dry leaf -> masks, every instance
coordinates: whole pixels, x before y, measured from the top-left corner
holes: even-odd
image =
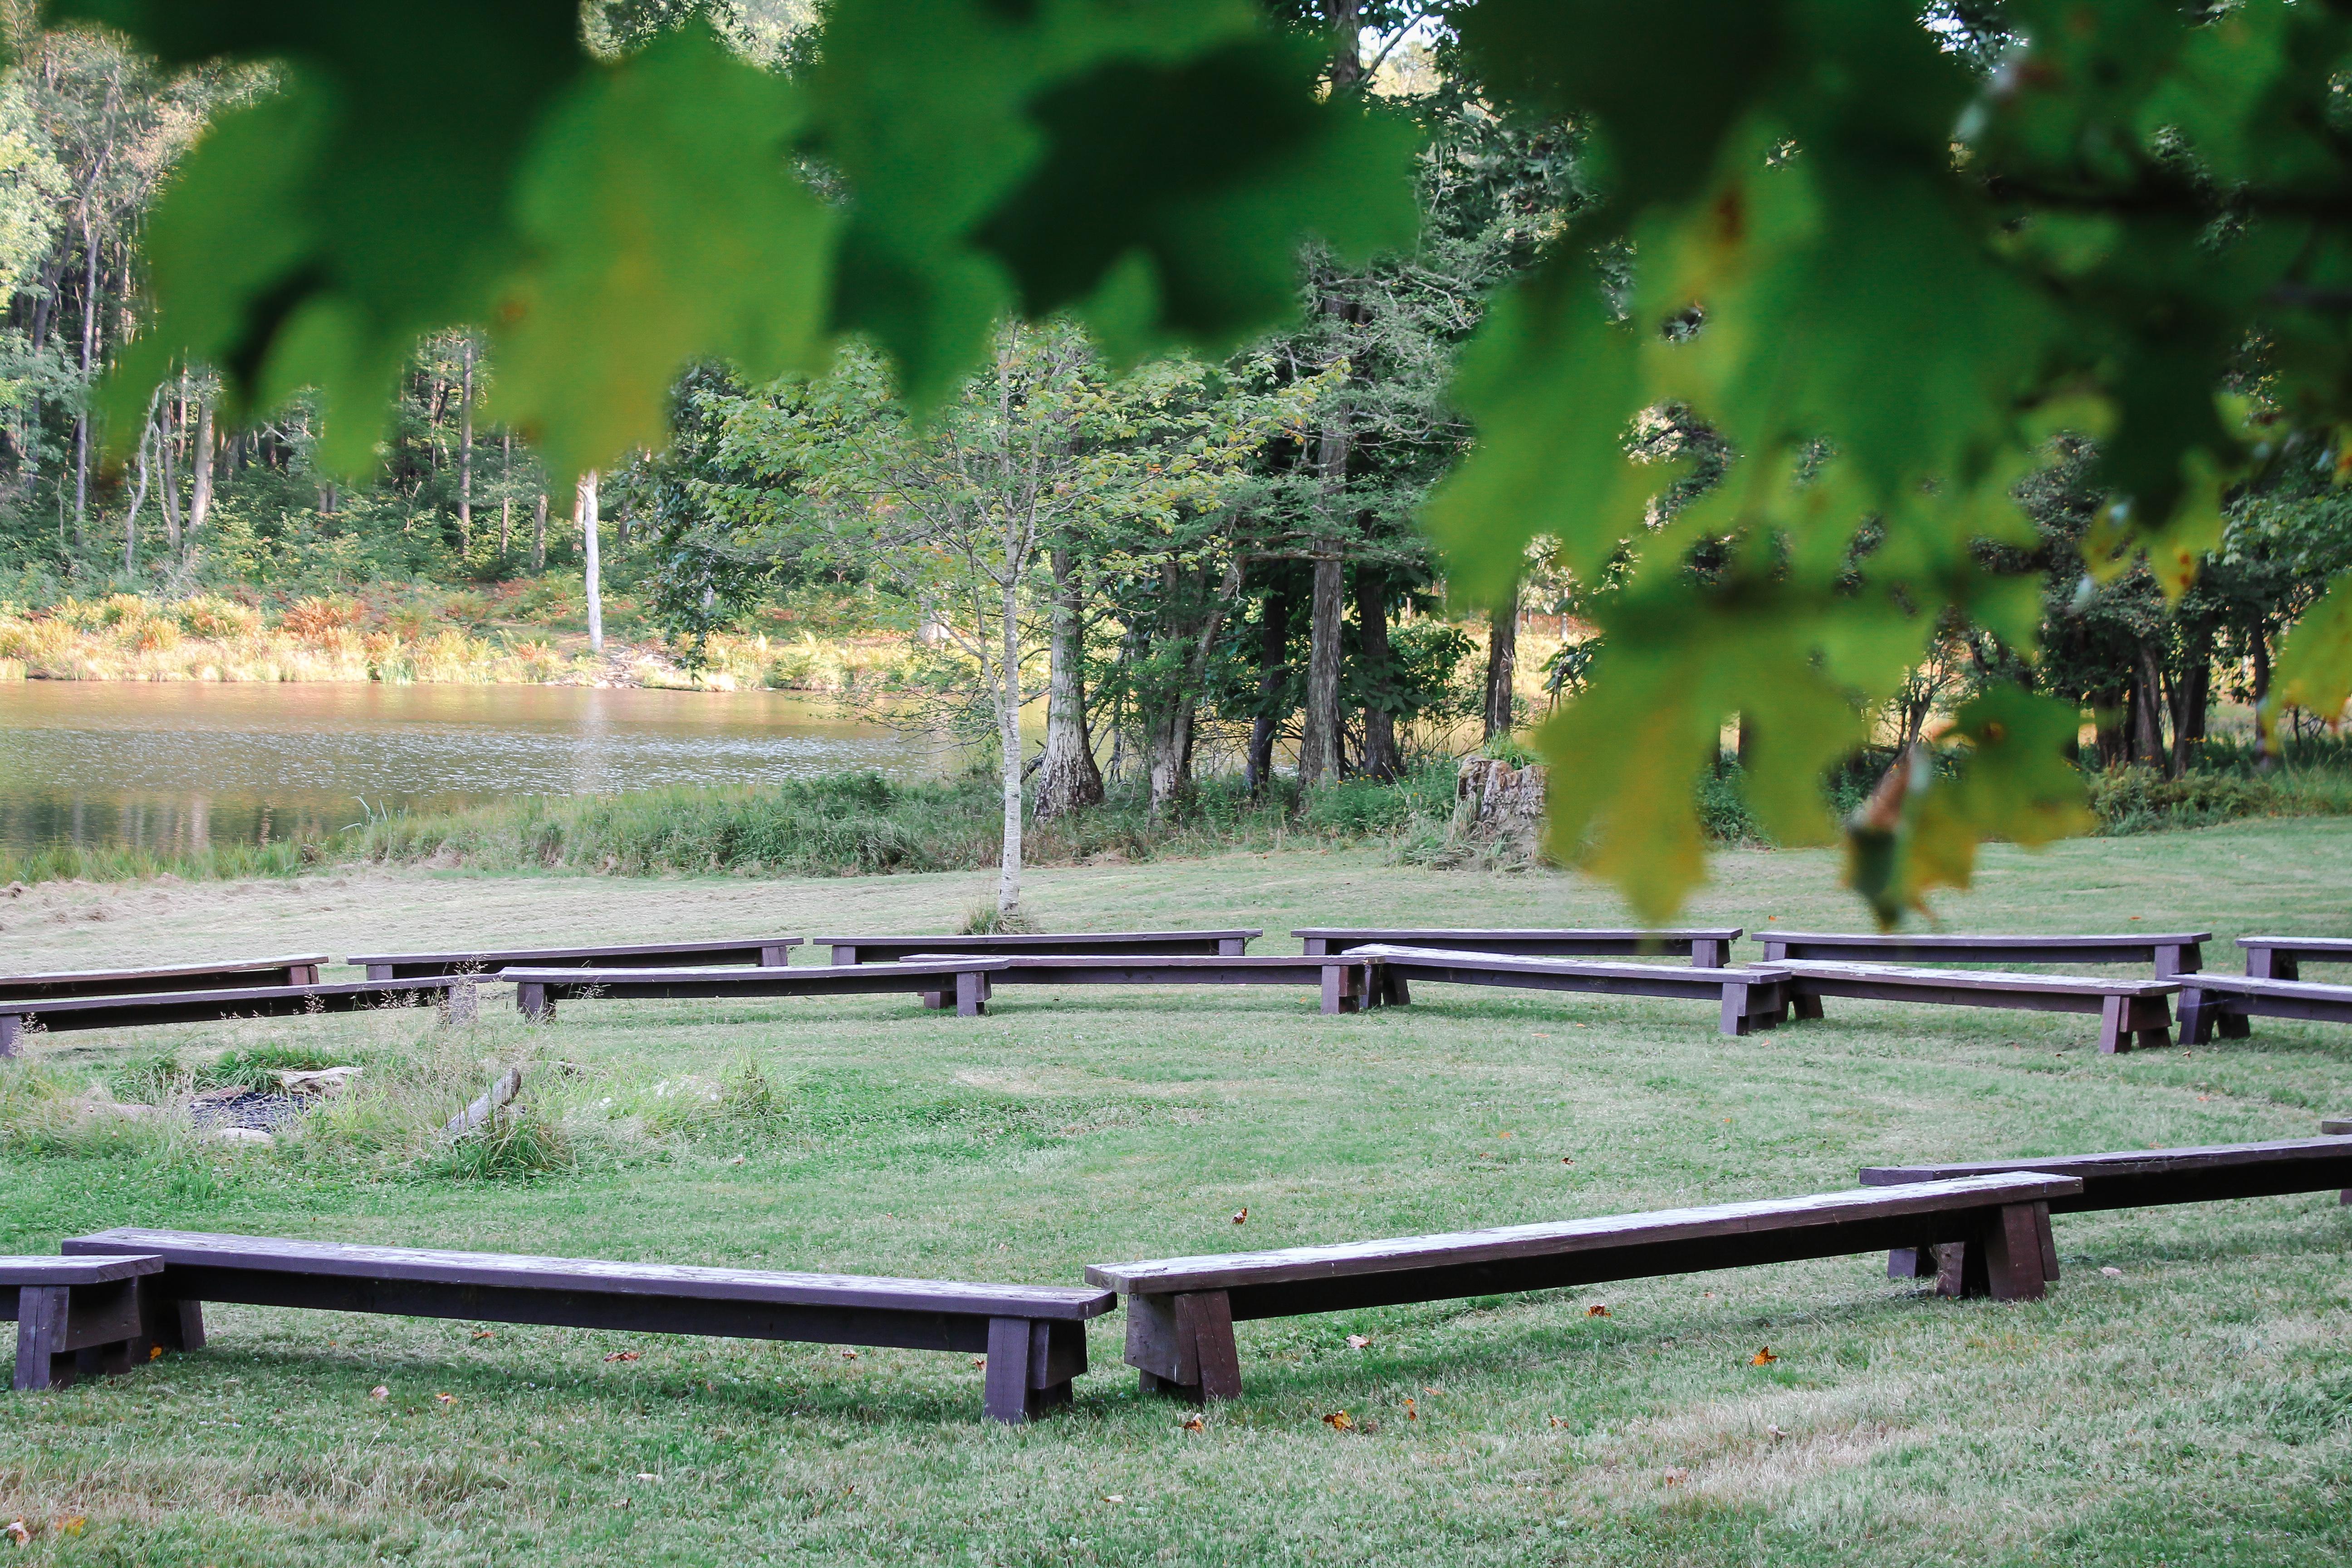
[[[1187,1433],[1197,1434],[1205,1431],[1205,1423],[1203,1417],[1196,1414],[1188,1416],[1181,1425],[1180,1429]]]
[[[1418,1416],[1415,1402],[1411,1396],[1406,1396],[1403,1401],[1404,1408],[1408,1420],[1417,1420]]]
[[[1249,1212],[1245,1205],[1234,1213],[1232,1217],[1232,1223],[1238,1226],[1245,1223]]]
[[[472,1339],[476,1341],[488,1340],[494,1337],[494,1331],[478,1331],[472,1333]]]
[[[1573,1163],[1572,1157],[1563,1156],[1561,1160],[1561,1164],[1572,1166]]]
[[[10,1521],[5,1528],[5,1533],[19,1545],[29,1543],[32,1534],[22,1519],[16,1519]]]
[[[1588,1317],[1608,1318],[1613,1315],[1609,1307],[1604,1304],[1594,1303],[1588,1308]]]
[[[984,1370],[986,1363],[986,1357],[973,1358],[972,1365],[975,1370]]]
[[[380,1400],[387,1400],[390,1395],[390,1391],[387,1385],[380,1384],[369,1390],[369,1396],[373,1399]]]
[[[841,1358],[846,1361],[854,1361],[859,1358],[859,1352],[855,1350],[845,1349],[840,1352]]]
[[[650,1472],[638,1472],[635,1478],[640,1480],[658,1482],[661,1479],[658,1474]]]
[[[1497,1137],[1501,1139],[1508,1139],[1514,1136],[1512,1132],[1506,1131],[1497,1133]]]
[[[1323,1422],[1336,1430],[1349,1430],[1354,1428],[1355,1423],[1349,1412],[1342,1410],[1328,1414],[1322,1417]]]
[[[2118,1268],[2112,1266],[2103,1266],[2099,1271],[2103,1276],[2113,1279],[2122,1277],[2124,1271]]]
[[[1367,1347],[1371,1342],[1368,1336],[1358,1334],[1351,1334],[1347,1337],[1346,1342],[1349,1348],[1360,1350]]]
[[[1776,1362],[1780,1359],[1768,1345],[1760,1348],[1750,1359],[1750,1364],[1759,1366],[1769,1364]]]
[[[455,1396],[447,1392],[435,1394],[436,1402],[443,1405],[449,1405],[454,1404]]]
[[[607,1353],[603,1359],[605,1363],[632,1363],[641,1359],[641,1352],[631,1351],[622,1351]]]
[[[1564,1419],[1557,1416],[1553,1416],[1549,1419],[1549,1427],[1556,1429],[1564,1429],[1570,1426],[1570,1423]]]
[[[1120,1494],[1104,1494],[1103,1500],[1109,1503],[1119,1504],[1125,1503],[1126,1498]]]
[[[1776,1425],[1768,1425],[1767,1433],[1775,1439],[1785,1438],[1790,1435]]]
[[[745,1163],[746,1156],[738,1154],[725,1163],[730,1166],[738,1166]]]
[[[164,1352],[163,1348],[161,1343],[151,1345],[148,1357],[151,1362],[161,1358]]]
[[[53,1528],[61,1533],[69,1536],[79,1536],[87,1525],[86,1515],[65,1516],[53,1521]]]
[[[1677,1468],[1667,1470],[1663,1478],[1665,1485],[1672,1486],[1680,1485],[1688,1479],[1689,1473],[1686,1469]]]

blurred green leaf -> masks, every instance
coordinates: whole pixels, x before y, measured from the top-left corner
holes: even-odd
[[[2335,578],[2319,603],[2307,611],[2288,635],[2277,656],[2269,700],[2263,717],[2266,728],[2274,723],[2277,711],[2290,705],[2333,723],[2340,717],[2347,700],[2352,700],[2352,572]]]

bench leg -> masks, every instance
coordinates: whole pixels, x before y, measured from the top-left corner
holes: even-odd
[[[0,1014],[0,1058],[14,1058],[18,1054],[23,1023],[22,1016],[16,1014]]]
[[[986,1015],[986,994],[983,984],[985,977],[981,972],[960,972],[956,977],[956,1008],[959,1016],[975,1017]]]
[[[1086,1370],[1084,1330],[1080,1323],[1002,1318],[990,1321],[984,1383],[984,1412],[990,1419],[1019,1425],[1072,1400],[1071,1379]]]
[[[2180,992],[2179,1009],[2180,1041],[2185,1046],[2204,1045],[2211,1037],[2216,1023],[2214,1016],[2218,999],[2202,991],[2190,987]]]
[[[1729,960],[1729,943],[1713,939],[1694,939],[1689,963],[1694,967],[1718,968],[1727,967]]]
[[[2214,1023],[2219,1036],[2225,1039],[2243,1039],[2251,1037],[2250,1015],[2224,1006],[2214,1008]]]
[[[58,1348],[65,1340],[69,1310],[69,1289],[63,1287],[27,1287],[19,1288],[17,1306],[17,1340],[13,1385],[17,1392],[45,1389],[72,1382],[75,1368],[72,1357],[61,1353]]]
[[[1381,1004],[1389,1006],[1403,1006],[1412,1005],[1408,976],[1402,971],[1384,965],[1376,971],[1380,977],[1379,988]]]
[[[1798,1020],[1821,1020],[1823,1016],[1822,999],[1819,995],[1799,992],[1790,995],[1790,1008],[1794,1018]]]
[[[1356,964],[1332,963],[1321,967],[1320,1012],[1328,1016],[1358,1011],[1358,998],[1353,994],[1354,984],[1363,966]]]
[[[1931,1244],[1890,1249],[1887,1266],[1887,1277],[1891,1279],[1933,1279],[1938,1276],[1937,1250]]]
[[[1146,1393],[1162,1393],[1196,1402],[1238,1397],[1241,1391],[1237,1351],[1234,1338],[1229,1298],[1223,1290],[1172,1296],[1129,1295],[1127,1304],[1129,1328],[1126,1360],[1139,1370],[1140,1389]]]
[[[2003,1206],[1984,1237],[1987,1284],[1992,1299],[2003,1301],[2039,1300],[2045,1292],[2043,1231],[2047,1225],[2045,1203],[2011,1205]]]
[[[1247,938],[1233,937],[1218,938],[1218,955],[1223,957],[1238,957],[1245,954]]]
[[[474,980],[465,980],[449,985],[441,991],[441,1006],[442,1021],[448,1026],[468,1026],[479,1021],[479,987]]]
[[[168,1295],[156,1276],[148,1276],[139,1281],[141,1335],[131,1343],[134,1361],[151,1360],[160,1353],[198,1351],[206,1343],[201,1301]]]
[[[544,984],[519,983],[516,989],[517,1008],[527,1020],[542,1023],[551,1021],[554,1016],[554,1005],[548,997]]]
[[[2130,1050],[2131,1045],[2126,1037],[2127,998],[2118,995],[2103,997],[2097,1047],[2100,1054],[2119,1054]]]
[[[942,991],[931,990],[920,993],[921,1005],[928,1010],[939,1010],[945,1006],[945,995]]]
[[[1727,983],[1721,989],[1718,1032],[1724,1036],[1745,1037],[1750,1030],[1749,988],[1745,984]]]

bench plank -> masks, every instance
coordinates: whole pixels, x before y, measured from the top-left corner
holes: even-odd
[[[2061,1214],[2303,1193],[2352,1185],[2352,1137],[2325,1136],[2245,1143],[1862,1168],[1859,1179],[1864,1186],[1884,1187],[1969,1176],[2032,1171],[2077,1177],[2083,1184],[2079,1193],[2050,1199],[2052,1213]]]
[[[1778,970],[1619,963],[1376,944],[1350,949],[1350,955],[1375,961],[1374,990],[1390,1005],[1410,1005],[1412,980],[1577,993],[1664,997],[1696,997],[1718,1004],[1720,1033],[1736,1037],[1776,1026],[1785,1008],[1784,975]]]
[[[1980,1266],[1974,1283],[1999,1300],[2024,1300],[2042,1294],[2050,1252],[2042,1243],[2049,1201],[2081,1190],[2076,1179],[2030,1172],[1790,1198],[1246,1254],[1217,1255],[1089,1266],[1087,1279],[1128,1296],[1129,1363],[1138,1368],[1143,1389],[1204,1398],[1228,1397],[1240,1387],[1230,1326],[1239,1321],[1561,1287],[1848,1254],[1921,1242],[1973,1244]]]
[[[1719,969],[1730,963],[1730,945],[1743,934],[1743,928],[1682,928],[1652,930],[1631,928],[1297,928],[1291,934],[1301,940],[1308,955],[1350,951],[1374,944],[1535,957],[1686,955],[1693,966]]]
[[[1084,1323],[1115,1306],[1113,1293],[1101,1289],[771,1271],[323,1243],[270,1237],[123,1228],[65,1241],[68,1254],[143,1253],[163,1259],[161,1293],[184,1300],[655,1332],[857,1344],[981,1353],[992,1358],[983,1406],[993,1418],[1019,1422],[1068,1398],[1068,1379],[1085,1370]]]
[[[274,1017],[363,1010],[442,1000],[458,980],[444,977],[380,982],[349,982],[210,991],[61,998],[53,1001],[0,1004],[0,1058],[15,1056],[29,1019],[51,1032],[251,1017]]]
[[[2199,970],[2202,945],[2213,939],[2210,931],[2053,935],[1811,932],[1767,930],[1754,934],[1764,946],[1766,963],[1811,959],[1893,963],[2149,963],[2158,979]]]
[[[2184,979],[2180,1007],[2183,1043],[2193,1045],[2208,1043],[2217,1033],[2224,1038],[2245,1038],[2251,1035],[2250,1017],[2262,1016],[2326,1022],[2352,1022],[2352,986],[2284,978],[2272,979],[2217,974],[2188,977]]]
[[[2352,963],[2352,939],[2341,938],[2276,936],[2248,936],[2237,938],[2237,944],[2245,951],[2246,974],[2255,978],[2291,980],[2298,979],[2301,963]]]
[[[0,1311],[18,1325],[12,1385],[18,1392],[65,1386],[83,1376],[124,1372],[131,1366],[132,1344],[142,1331],[141,1279],[162,1271],[164,1261],[157,1256],[127,1254],[112,1258],[0,1257]]]
[[[771,997],[887,994],[939,994],[947,989],[955,993],[959,1016],[976,1016],[985,1013],[984,976],[1007,965],[1008,959],[948,958],[935,962],[820,966],[700,967],[660,970],[515,967],[500,971],[494,978],[515,984],[517,1006],[528,1018],[551,1019],[558,1001],[591,997],[609,999],[673,999],[704,997]]]
[[[1245,952],[1247,942],[1263,934],[1260,928],[1234,928],[1223,930],[1047,933],[815,936],[811,942],[831,947],[831,963],[835,965],[901,961],[920,954],[962,954],[1004,956],[1025,954],[1188,954],[1236,957]]]
[[[1359,956],[1233,955],[1051,955],[1006,956],[982,976],[982,994],[985,1000],[998,984],[1084,985],[1300,984],[1319,987],[1321,1011],[1328,1015],[1357,1012],[1370,1005],[1371,965]],[[899,963],[953,962],[946,954],[917,954]],[[927,995],[928,1005],[940,1005],[939,992]]]
[[[179,992],[202,992],[233,987],[293,985],[318,983],[320,966],[329,962],[327,954],[292,954],[146,968],[46,973],[0,976],[0,1004],[89,996],[112,996]]]
[[[788,964],[790,949],[805,942],[803,937],[761,936],[741,938],[623,945],[348,955],[346,963],[364,966],[371,980],[487,973],[509,966],[623,968],[669,967],[700,964],[768,966]]]
[[[1787,988],[1798,1018],[1821,1018],[1820,998],[1831,996],[1922,1004],[2096,1014],[2101,1019],[2097,1047],[2103,1055],[2170,1043],[2168,997],[2182,988],[2183,979],[2138,981],[2084,976],[1915,968],[1885,964],[1787,960],[1772,965],[1789,975]]]

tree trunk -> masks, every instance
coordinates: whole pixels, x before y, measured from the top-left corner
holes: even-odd
[[[2135,750],[2148,764],[2168,774],[2168,759],[2161,729],[2161,679],[2153,650],[2144,645],[2138,649],[2138,667],[2134,697]]]
[[[82,548],[88,489],[89,443],[89,405],[96,352],[99,301],[99,252],[87,205],[83,214],[83,236],[86,257],[86,272],[79,360],[81,389],[75,426],[75,481],[74,542],[77,552]]]
[[[183,542],[175,458],[176,439],[172,428],[172,416],[168,405],[164,416],[153,423],[152,433],[158,450],[161,472],[160,499],[164,516],[169,549],[175,559],[180,555]]]
[[[192,481],[186,540],[191,552],[195,548],[208,517],[214,496],[215,422],[213,398],[209,391],[199,395],[195,434],[189,456]]]
[[[2201,629],[2188,638],[2180,677],[2173,683],[2171,716],[2174,729],[2171,772],[2176,778],[2186,772],[2205,738],[2210,703],[2213,638],[2210,631]]]
[[[588,637],[591,653],[602,654],[604,643],[600,573],[598,510],[598,472],[591,468],[578,478],[575,493],[575,521],[581,531],[584,560],[584,579]]]
[[[502,562],[501,574],[509,569],[502,563],[510,548],[512,500],[510,489],[512,438],[510,430],[502,433],[501,513],[499,548]]]
[[[544,570],[546,554],[546,533],[549,508],[548,498],[543,491],[536,495],[533,523],[532,569],[536,572]]]
[[[1055,588],[1051,609],[1047,731],[1036,788],[1035,816],[1042,821],[1102,801],[1104,783],[1088,742],[1082,667],[1083,591],[1068,550],[1056,548],[1050,555]]]
[[[1268,594],[1262,611],[1258,714],[1254,720],[1245,768],[1245,784],[1253,797],[1265,793],[1274,776],[1274,753],[1282,717],[1274,707],[1287,679],[1286,652],[1289,625],[1294,605],[1288,591],[1278,590]]]
[[[1023,751],[1018,724],[1022,704],[1019,638],[1019,574],[1009,565],[1002,585],[1000,666],[997,687],[998,726],[1001,752],[1002,846],[996,909],[1000,922],[1019,915],[1023,848]]]
[[[1310,606],[1310,647],[1298,774],[1302,793],[1339,780],[1340,773],[1339,698],[1341,668],[1342,569],[1337,539],[1318,540],[1313,571]]]
[[[472,515],[471,493],[475,366],[475,344],[470,335],[464,340],[462,351],[462,387],[460,407],[459,495],[458,512],[461,559],[470,555]]]
[[[1384,781],[1394,781],[1402,768],[1396,738],[1394,714],[1387,705],[1391,694],[1385,574],[1360,566],[1357,578],[1357,609],[1359,627],[1359,655],[1364,688],[1362,773]]]
[[[1517,622],[1515,601],[1494,613],[1490,618],[1490,634],[1483,710],[1483,739],[1487,742],[1510,734],[1515,725],[1515,687]]]
[[[1192,759],[1197,731],[1198,700],[1204,684],[1207,659],[1241,580],[1242,567],[1238,562],[1229,565],[1217,593],[1202,602],[1200,623],[1190,633],[1181,670],[1160,698],[1149,718],[1150,814],[1154,820],[1163,819],[1191,790]],[[1172,605],[1176,598],[1172,582],[1167,597]]]
[[[152,418],[154,403],[152,397],[148,419],[143,425],[136,454],[138,483],[126,515],[124,543],[124,571],[127,577],[134,575],[137,568],[138,544],[138,519],[148,491],[150,476],[149,449],[153,432]]]

